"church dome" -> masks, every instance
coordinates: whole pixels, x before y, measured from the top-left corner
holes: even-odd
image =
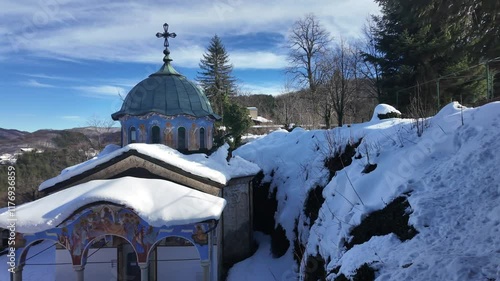
[[[208,151],[213,148],[214,122],[222,118],[214,113],[210,104],[202,89],[175,70],[171,65],[170,51],[168,49],[168,38],[175,38],[177,34],[168,32],[168,24],[163,24],[164,32],[155,34],[159,38],[164,38],[164,52],[163,65],[159,70],[137,84],[127,95],[120,110],[112,114],[112,119],[121,123],[121,142],[122,146],[135,143],[163,144],[184,153],[201,152]]]
[[[176,71],[170,64],[168,59],[160,70],[138,83],[127,95],[120,110],[112,114],[113,120],[117,120],[126,115],[138,116],[150,113],[159,113],[167,116],[188,115],[195,117],[210,117],[216,120],[221,119],[218,115],[214,113],[208,100],[201,88]]]

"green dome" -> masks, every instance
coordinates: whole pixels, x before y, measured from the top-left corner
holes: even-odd
[[[221,117],[214,113],[207,98],[201,89],[194,83],[190,81],[176,71],[167,60],[160,70],[137,84],[127,95],[120,110],[112,114],[113,120],[117,120],[126,115],[140,116],[149,113],[159,113],[167,116],[186,115],[190,115],[196,117],[210,117],[218,121]]]

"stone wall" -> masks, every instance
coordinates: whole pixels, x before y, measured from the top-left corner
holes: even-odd
[[[222,254],[223,262],[225,267],[229,266],[250,256],[253,252],[253,213],[253,202],[251,181],[252,177],[244,177],[246,178],[235,179],[231,180],[223,190],[222,195],[227,202],[222,218],[222,229],[223,235],[222,240]]]

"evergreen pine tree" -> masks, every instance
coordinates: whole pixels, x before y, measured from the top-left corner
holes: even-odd
[[[466,96],[473,101],[480,97],[478,93],[484,93],[484,80],[475,79],[481,76],[481,70],[468,68],[488,59],[494,58],[498,52],[498,26],[495,22],[500,6],[493,1],[465,0],[460,0],[449,2],[437,0],[407,1],[397,0],[375,0],[381,7],[382,15],[374,18],[377,25],[374,34],[377,49],[383,55],[374,61],[381,67],[382,74],[381,85],[386,96],[382,100],[394,103],[399,99],[399,106],[403,105],[410,100],[410,94],[419,94],[425,103],[435,104],[437,97],[436,83],[428,83],[436,78],[461,71],[458,76],[467,78],[461,79],[452,77],[440,82],[440,101],[448,101],[462,95]]]
[[[229,134],[226,135],[226,139],[229,143],[231,148],[234,149],[241,145],[241,139],[242,135],[248,131],[252,124],[251,117],[250,119],[248,109],[237,104],[236,102],[229,101],[225,103],[225,109],[223,121],[224,126],[229,130]]]
[[[216,35],[212,38],[206,53],[205,53],[200,61],[199,66],[201,70],[198,74],[197,79],[211,103],[216,113],[223,115],[224,105],[229,95],[234,95],[235,91],[235,80],[231,74],[233,67],[229,62],[229,56],[220,38]]]

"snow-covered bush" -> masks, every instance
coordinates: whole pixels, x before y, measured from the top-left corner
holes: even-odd
[[[401,116],[401,112],[392,106],[387,104],[379,104],[375,107],[373,115],[371,120],[373,121],[376,120],[380,120],[392,118],[400,118]]]

